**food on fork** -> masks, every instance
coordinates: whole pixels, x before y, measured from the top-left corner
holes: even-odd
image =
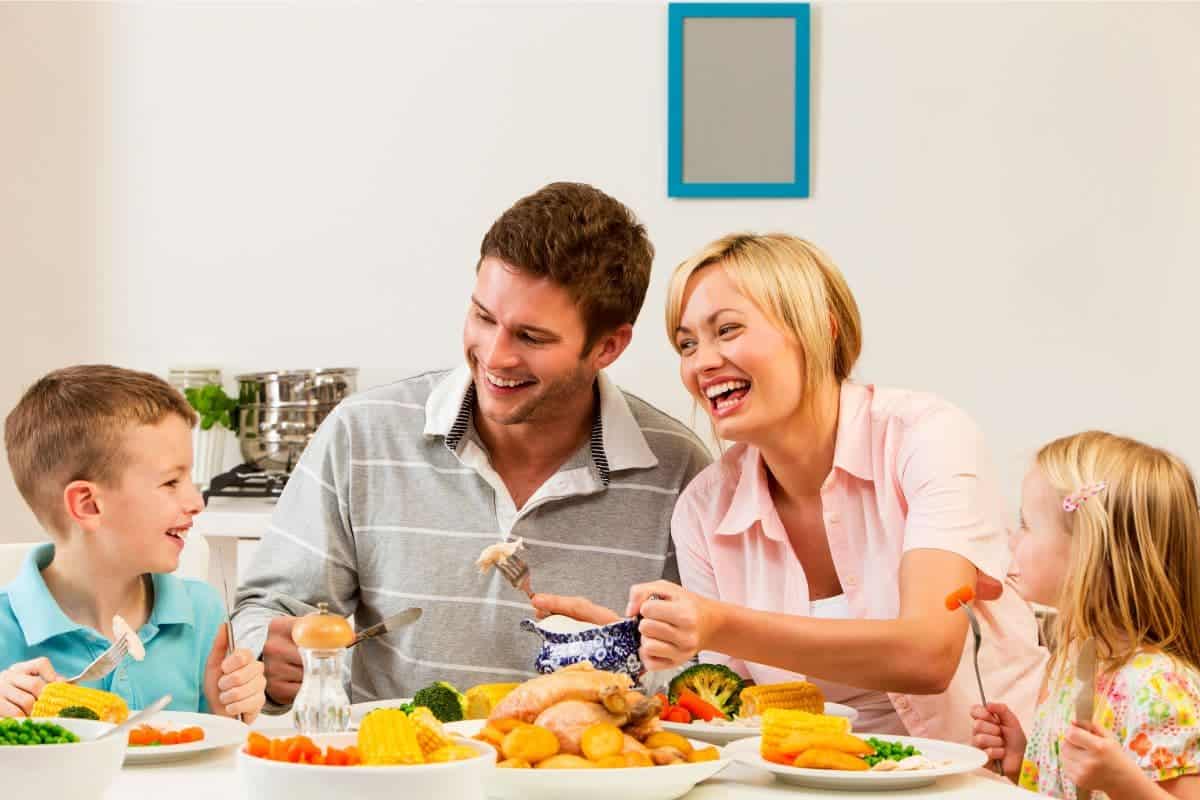
[[[485,574],[498,565],[506,561],[516,553],[519,549],[523,549],[523,539],[518,538],[514,540],[496,543],[485,547],[477,559],[476,564],[480,572]]]
[[[486,719],[494,707],[519,685],[518,683],[493,683],[477,685],[468,689],[465,694],[467,709],[466,707],[465,719]]]
[[[807,681],[797,681],[744,687],[740,694],[739,716],[752,717],[762,714],[766,709],[774,708],[805,711],[816,714],[824,713],[825,699],[819,687]]]
[[[119,615],[114,615],[112,622],[114,637],[114,642],[124,637],[128,646],[128,655],[137,661],[143,661],[145,657],[145,650],[144,645],[137,634],[127,622]]]
[[[728,719],[738,714],[740,705],[740,697],[744,690],[744,680],[735,672],[726,666],[717,664],[698,664],[683,671],[673,678],[668,687],[668,699],[671,704],[684,705],[694,718],[699,717],[707,720],[717,716]],[[711,714],[701,706],[696,707],[702,713],[679,702],[683,690],[688,690],[718,713]]]
[[[969,586],[961,586],[946,597],[945,602],[946,609],[952,611],[957,610],[960,606],[964,606],[974,600],[975,594],[974,589]]]
[[[119,724],[129,717],[129,709],[124,699],[113,693],[63,682],[54,682],[45,686],[32,708],[30,717],[57,717],[60,711],[70,707],[84,707],[94,712],[99,720]]]

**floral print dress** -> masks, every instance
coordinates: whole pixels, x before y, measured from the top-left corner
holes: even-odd
[[[1140,653],[1115,672],[1096,677],[1094,723],[1114,733],[1129,758],[1133,759],[1147,776],[1157,782],[1200,772],[1200,672],[1159,653]],[[1076,800],[1076,788],[1063,773],[1059,753],[1064,736],[1070,725],[1080,685],[1071,669],[1069,676],[1051,684],[1047,697],[1038,705],[1020,773],[1019,785],[1023,788],[1067,800]],[[1103,798],[1104,794],[1096,791],[1092,798]]]

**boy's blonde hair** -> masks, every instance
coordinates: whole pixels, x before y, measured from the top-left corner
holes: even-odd
[[[117,479],[127,460],[120,439],[131,426],[156,424],[175,413],[193,427],[198,417],[181,393],[155,375],[104,365],[79,365],[53,371],[33,384],[6,418],[4,437],[8,460],[17,487],[36,517],[50,533],[63,533],[67,523],[61,495],[68,484],[79,479],[109,484]]]
[[[1200,517],[1195,480],[1184,463],[1170,453],[1122,436],[1091,430],[1051,442],[1038,451],[1036,463],[1062,498],[1103,481],[1107,488],[1081,502],[1073,512],[1062,511],[1066,528],[1073,538],[1068,575],[1059,598],[1056,637],[1058,645],[1051,669],[1064,670],[1067,654],[1086,638],[1095,637],[1098,659],[1106,672],[1121,667],[1140,649],[1160,651],[1194,667],[1200,667]]]
[[[743,295],[747,297],[800,347],[805,359],[802,393],[806,405],[830,380],[839,384],[848,378],[861,352],[862,344],[861,320],[856,302],[842,274],[827,256],[812,244],[798,237],[777,233],[761,234],[729,234],[711,243],[677,266],[670,280],[666,313],[667,336],[678,352],[676,333],[681,321],[684,294],[690,277],[699,270],[712,265],[721,265]]]

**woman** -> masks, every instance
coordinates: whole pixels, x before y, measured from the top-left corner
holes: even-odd
[[[861,350],[860,318],[855,300],[838,269],[814,245],[787,235],[731,235],[714,242],[676,268],[669,290],[666,327],[680,358],[681,380],[708,412],[717,437],[736,444],[685,489],[674,512],[672,529],[683,587],[662,581],[633,587],[626,615],[641,614],[642,656],[649,670],[678,665],[702,650],[701,660],[721,662],[762,684],[805,677],[821,686],[828,700],[850,704],[861,712],[856,730],[903,734],[969,742],[971,704],[979,703],[965,613],[946,611],[945,597],[959,586],[973,586],[993,601],[974,606],[984,630],[980,664],[985,691],[1005,698],[1024,721],[1032,714],[1046,653],[1038,646],[1034,614],[1016,594],[998,592],[1009,562],[1002,508],[976,426],[964,413],[933,395],[855,384],[848,379]],[[541,612],[576,613],[601,621],[608,615],[575,599],[535,597]]]

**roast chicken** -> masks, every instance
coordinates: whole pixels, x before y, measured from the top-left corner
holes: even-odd
[[[659,729],[660,699],[647,697],[632,689],[632,680],[626,675],[597,670],[589,663],[581,662],[528,681],[516,688],[495,706],[490,715],[489,720],[519,719],[551,730],[559,740],[561,753],[581,754],[580,737],[589,726],[602,722],[612,723],[626,732],[626,749],[645,749],[639,741]]]

